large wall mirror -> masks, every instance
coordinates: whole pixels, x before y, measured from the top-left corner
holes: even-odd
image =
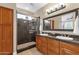
[[[65,14],[59,15],[45,19],[43,21],[43,30],[55,30],[60,31],[58,30],[63,31],[73,31],[74,27],[74,24],[76,16],[76,11],[72,11],[74,12],[70,12]]]

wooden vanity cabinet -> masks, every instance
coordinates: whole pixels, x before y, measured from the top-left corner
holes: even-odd
[[[64,42],[61,41],[60,44],[60,55],[79,55],[79,45],[77,44],[70,43]]]
[[[47,55],[48,46],[46,45],[48,44],[47,39],[46,37],[42,37],[42,42],[41,49],[43,50],[41,50],[43,54]]]
[[[59,55],[59,41],[54,39],[48,38],[48,55]]]
[[[8,55],[13,53],[13,29],[12,31],[13,27],[13,9],[11,9],[3,7],[0,6],[0,55]]]
[[[36,38],[36,43],[37,49],[41,51],[43,54],[54,55],[79,55],[79,45],[74,43],[68,42],[63,41],[55,39],[56,38],[52,38],[41,36],[36,36],[37,40]]]
[[[42,42],[41,39],[42,41],[41,37],[42,36],[36,36],[36,46],[39,51],[41,51],[41,46]]]
[[[36,36],[36,46],[38,50],[44,54],[47,54],[47,41],[45,37],[40,36]]]
[[[46,37],[42,36],[36,36],[36,46],[39,51],[46,55],[48,54],[49,55],[58,55],[59,53],[59,41],[57,41],[57,40]]]

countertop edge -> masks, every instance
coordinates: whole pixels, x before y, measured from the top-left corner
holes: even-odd
[[[73,40],[65,40],[59,39],[54,36],[50,36],[37,34],[37,36],[41,36],[53,39],[65,42],[70,43],[79,44],[79,41]]]

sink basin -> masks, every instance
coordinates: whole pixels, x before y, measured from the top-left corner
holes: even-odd
[[[47,34],[41,34],[39,35],[48,36],[48,34]]]
[[[66,40],[73,40],[73,38],[69,37],[60,36],[56,36],[56,38]]]

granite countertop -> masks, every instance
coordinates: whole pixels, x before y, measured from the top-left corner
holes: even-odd
[[[66,40],[62,39],[56,38],[56,36],[45,35],[41,34],[37,34],[37,35],[47,37],[49,38],[58,40],[71,43],[79,44],[79,39],[75,38],[72,39],[74,40],[68,40],[64,39]]]

